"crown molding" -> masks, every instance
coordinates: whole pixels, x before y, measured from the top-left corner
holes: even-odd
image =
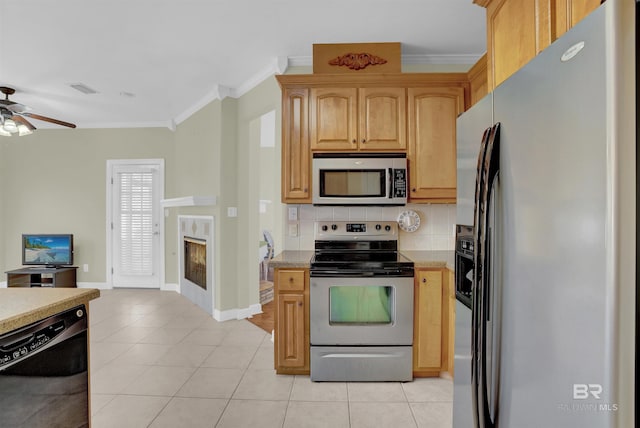
[[[210,92],[209,92],[198,101],[190,107],[177,116],[172,121],[174,126],[169,128],[175,130],[175,126],[181,123],[185,120],[210,103],[216,100],[221,100],[232,95],[233,89],[222,85],[216,84]]]
[[[245,94],[260,84],[270,76],[284,74],[289,65],[288,58],[286,57],[275,57],[268,66],[252,76],[242,84],[236,88],[232,89],[231,94],[232,98],[238,98]]]
[[[288,62],[290,67],[299,66],[312,66],[313,64],[313,60],[312,56],[290,56],[292,57],[288,57]]]
[[[292,56],[288,57],[280,56],[275,58],[264,68],[253,75],[243,83],[234,88],[228,87],[221,85],[215,85],[213,90],[200,99],[200,100],[167,123],[155,126],[165,126],[172,130],[179,124],[213,101],[218,100],[222,100],[227,97],[235,98],[239,98],[244,95],[270,77],[274,75],[280,75],[285,73],[288,67],[303,66],[312,66],[313,62],[311,56]],[[402,55],[402,63],[415,65],[424,64],[474,64],[483,54],[451,55]]]
[[[185,120],[210,103],[216,100],[222,100],[227,97],[235,98],[239,98],[260,84],[265,80],[275,74],[283,74],[288,67],[288,58],[280,56],[275,58],[263,69],[253,75],[243,83],[235,88],[228,87],[221,85],[215,85],[214,89],[207,94],[192,106],[184,111],[179,115],[175,117],[172,121],[173,128],[169,128],[175,131],[175,126],[181,123]]]
[[[136,122],[114,122],[102,123],[104,122],[96,123],[77,123],[77,129],[96,129],[103,128],[107,129],[116,128],[163,128],[165,127],[175,131],[172,127],[172,120],[168,120],[164,121]],[[58,129],[62,128],[50,128],[40,127],[37,129],[45,129],[49,130]]]
[[[474,64],[484,53],[479,54],[449,55],[402,55],[402,63],[405,64],[419,65],[424,64],[441,64],[445,65],[450,64]]]

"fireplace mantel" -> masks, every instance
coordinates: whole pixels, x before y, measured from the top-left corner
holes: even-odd
[[[161,200],[161,204],[163,208],[175,207],[194,206],[215,206],[217,202],[217,196],[186,196],[184,197],[174,198]]]

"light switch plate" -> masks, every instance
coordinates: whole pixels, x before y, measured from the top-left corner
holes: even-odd
[[[298,219],[298,211],[297,207],[289,207],[288,210],[288,220],[291,221],[297,221]]]
[[[227,212],[228,217],[237,217],[237,207],[228,207]]]

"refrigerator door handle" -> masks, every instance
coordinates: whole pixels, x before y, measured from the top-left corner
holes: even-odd
[[[472,353],[471,358],[472,411],[475,428],[479,427],[479,403],[478,390],[479,386],[478,371],[479,368],[478,363],[478,334],[480,325],[479,306],[478,286],[481,280],[481,269],[479,253],[481,228],[480,222],[482,206],[480,199],[483,193],[484,183],[483,181],[486,150],[491,128],[486,128],[483,134],[481,145],[478,157],[474,206],[474,233],[473,237],[474,247],[474,267],[472,281],[472,342],[471,347]]]
[[[487,334],[487,324],[491,319],[492,301],[492,289],[495,284],[491,284],[491,261],[489,241],[489,208],[493,195],[493,185],[499,171],[499,144],[500,122],[492,127],[486,148],[482,195],[480,201],[483,208],[479,219],[480,229],[480,241],[479,258],[482,272],[479,284],[478,320],[477,329],[478,358],[476,364],[478,364],[478,404],[479,428],[494,428],[497,414],[498,402],[491,403],[492,412],[490,408],[491,391],[488,390],[489,385],[496,387],[498,367],[490,371],[492,378],[489,383],[488,378],[487,362],[493,363],[493,359],[488,359],[487,351],[488,345],[492,347],[499,338],[493,335],[495,328],[491,332],[491,338]]]

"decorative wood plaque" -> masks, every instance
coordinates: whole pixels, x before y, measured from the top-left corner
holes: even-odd
[[[401,73],[401,45],[398,41],[390,43],[364,43],[342,44],[313,44],[313,73]]]

